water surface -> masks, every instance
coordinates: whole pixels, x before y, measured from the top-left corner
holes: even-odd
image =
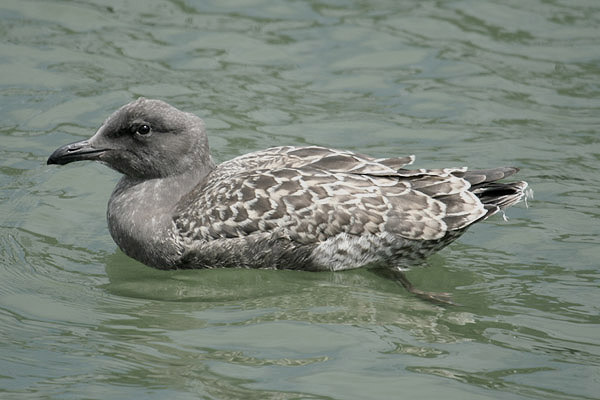
[[[0,9],[0,287],[0,398],[121,399],[348,399],[433,398],[456,399],[593,399],[600,393],[599,262],[600,70],[600,6],[594,1],[412,1],[148,1],[143,3],[99,0],[43,1],[4,0]],[[220,161],[269,146],[311,144],[350,149],[379,156],[417,155],[416,167],[517,165],[536,193],[529,207],[510,208],[507,223],[499,216],[480,224],[409,276],[418,288],[451,292],[461,307],[441,307],[415,299],[394,283],[363,270],[335,273],[227,270],[158,272],[125,257],[110,239],[104,218],[106,201],[119,175],[105,167],[89,163],[58,168],[45,166],[46,157],[59,145],[89,137],[113,109],[139,96],[158,97],[206,119],[215,160]]]

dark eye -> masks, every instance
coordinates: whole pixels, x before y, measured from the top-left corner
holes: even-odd
[[[142,124],[138,126],[136,130],[136,133],[143,136],[146,136],[150,134],[151,130],[150,126],[147,124]]]

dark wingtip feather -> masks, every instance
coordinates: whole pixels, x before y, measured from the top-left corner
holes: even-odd
[[[500,180],[515,174],[520,170],[516,167],[499,167],[497,168],[481,170],[469,170],[464,172],[461,177],[469,182],[472,186],[479,185],[486,183],[493,182]]]
[[[483,184],[471,191],[481,200],[481,201],[488,212],[486,213],[485,218],[509,207],[523,200],[527,194],[528,183],[524,181],[518,181],[520,182],[502,183],[493,182]]]

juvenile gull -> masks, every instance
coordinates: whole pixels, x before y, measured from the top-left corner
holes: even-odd
[[[149,266],[161,269],[233,267],[338,271],[374,264],[418,296],[440,302],[450,302],[448,295],[424,292],[412,287],[403,272],[407,266],[418,262],[457,239],[470,226],[520,201],[525,195],[527,182],[500,183],[496,181],[518,172],[518,168],[508,167],[470,171],[466,168],[406,169],[415,157],[377,158],[357,153],[315,146],[302,147],[282,146],[243,155],[218,165],[211,158],[203,121],[195,115],[181,111],[162,101],[141,98],[120,108],[110,116],[90,139],[59,147],[49,158],[47,164],[62,164],[83,160],[97,160],[123,174],[109,200],[107,215],[109,230],[117,245],[129,256]]]

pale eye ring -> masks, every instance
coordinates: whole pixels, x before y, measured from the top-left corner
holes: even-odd
[[[151,127],[147,124],[142,124],[138,126],[136,130],[136,133],[142,136],[148,136],[151,132]]]

